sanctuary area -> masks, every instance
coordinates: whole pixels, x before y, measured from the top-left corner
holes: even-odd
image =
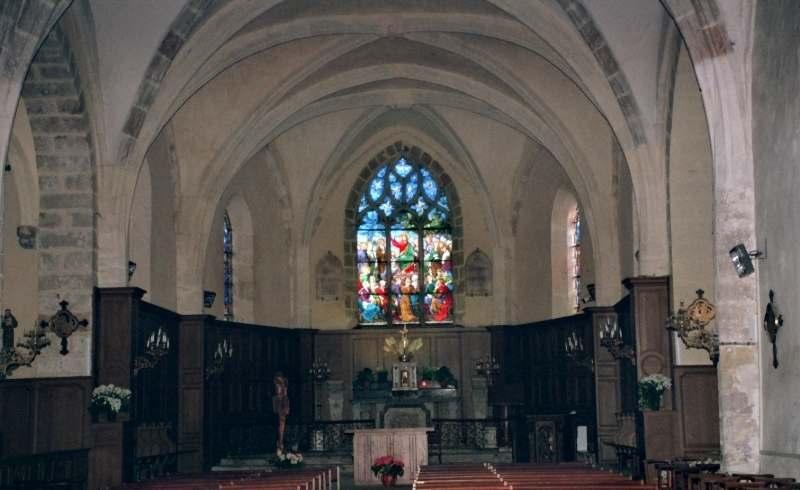
[[[566,488],[799,488],[800,470],[800,214],[800,136],[800,8],[791,0],[0,0],[0,344],[0,489],[320,489],[392,486],[423,489]]]

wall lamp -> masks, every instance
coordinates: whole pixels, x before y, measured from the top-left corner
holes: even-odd
[[[216,296],[216,292],[212,291],[205,290],[203,293],[203,304],[205,308],[210,308],[213,306]]]
[[[752,251],[748,251],[744,245],[741,243],[733,247],[729,252],[730,259],[739,278],[751,275],[754,271],[754,267],[752,262],[752,258],[756,258],[764,256],[759,250]]]

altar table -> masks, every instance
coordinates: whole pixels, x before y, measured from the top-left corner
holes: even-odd
[[[355,484],[359,486],[368,485],[380,485],[380,479],[374,476],[371,471],[372,462],[379,457],[389,455],[401,459],[405,464],[403,477],[398,478],[398,484],[411,484],[420,466],[428,464],[428,432],[432,432],[434,428],[420,427],[414,428],[356,429],[351,431],[354,435],[353,448],[354,476]]]

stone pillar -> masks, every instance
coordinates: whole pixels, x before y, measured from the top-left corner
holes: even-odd
[[[611,466],[617,463],[616,453],[613,447],[605,443],[613,443],[619,430],[617,415],[621,408],[619,364],[600,342],[599,332],[608,320],[615,321],[617,316],[613,307],[592,307],[583,309],[585,313],[591,317],[594,345],[595,378],[597,426],[597,447],[596,451],[598,463]]]
[[[204,450],[204,428],[210,421],[204,419],[205,357],[205,340],[207,327],[214,317],[209,315],[189,315],[181,317],[179,337],[179,397],[178,420],[178,472],[183,473],[201,472],[204,468],[205,457]]]

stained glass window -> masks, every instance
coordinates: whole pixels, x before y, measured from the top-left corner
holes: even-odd
[[[227,321],[234,321],[233,304],[234,297],[233,290],[233,232],[229,216],[226,211],[223,220],[223,253],[224,267],[223,271],[224,275],[224,319]]]
[[[568,254],[568,269],[567,273],[569,281],[569,292],[570,304],[574,307],[576,312],[580,311],[581,305],[580,293],[581,289],[581,210],[577,207],[569,214],[568,221],[568,234],[567,238]]]
[[[394,325],[407,323],[425,325],[453,323],[453,268],[451,257],[453,243],[448,199],[441,186],[426,167],[404,156],[394,162],[380,167],[360,197],[357,216],[357,299],[360,325]]]

